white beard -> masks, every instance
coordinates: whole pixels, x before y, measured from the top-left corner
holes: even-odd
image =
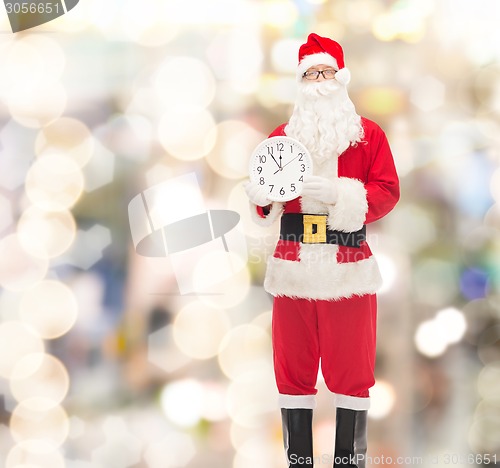
[[[320,82],[299,82],[298,94],[294,110],[285,131],[286,135],[300,141],[309,151],[313,160],[313,173],[334,180],[338,175],[338,156],[344,152],[349,146],[357,144],[363,140],[364,134],[360,116],[356,113],[354,105],[348,96],[346,87],[335,80],[329,80]],[[302,213],[328,213],[328,206],[321,202],[310,197],[301,197]]]
[[[344,152],[350,145],[358,143],[362,141],[364,134],[360,116],[356,113],[354,105],[348,95],[346,87],[335,80],[328,80],[319,82],[300,82],[298,86],[298,94],[294,110],[285,131],[287,135],[301,142],[310,151],[314,164],[320,166],[328,160],[336,161],[338,156]]]

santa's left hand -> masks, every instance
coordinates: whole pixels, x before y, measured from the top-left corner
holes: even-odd
[[[330,180],[324,177],[311,175],[304,177],[304,180],[302,192],[302,196],[307,196],[315,199],[327,204],[335,204],[338,197],[338,193],[336,184]]]

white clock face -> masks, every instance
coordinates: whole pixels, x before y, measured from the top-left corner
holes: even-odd
[[[312,174],[312,160],[308,151],[301,143],[292,138],[284,136],[275,136],[267,139],[260,143],[251,155],[249,174],[251,182],[264,186],[268,189],[268,199],[272,201],[289,201],[301,195],[304,176]]]

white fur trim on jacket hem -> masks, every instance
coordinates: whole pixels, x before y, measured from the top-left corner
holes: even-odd
[[[295,395],[279,394],[279,407],[287,409],[316,409],[316,399],[315,395]]]
[[[345,177],[341,177],[337,179],[338,189],[338,198],[335,204],[329,206],[329,210],[328,227],[333,230],[337,230],[345,232],[352,232],[360,230],[364,224],[368,210],[367,193],[363,183],[359,180]]]
[[[250,201],[250,210],[253,221],[257,224],[263,227],[268,227],[272,225],[281,215],[283,211],[284,207],[283,203],[279,202],[273,202],[271,205],[271,209],[268,215],[263,218],[258,214],[257,210],[257,206]]]
[[[363,398],[351,396],[340,394],[335,394],[335,407],[340,408],[349,409],[358,411],[369,410],[370,408],[370,397]]]
[[[318,261],[289,261],[274,257],[268,258],[267,269],[264,284],[264,289],[274,296],[285,296],[293,298],[303,298],[315,300],[333,300],[351,297],[355,295],[375,294],[382,284],[382,279],[374,256],[356,262],[348,263],[335,263]]]
[[[336,70],[338,70],[338,64],[335,58],[329,54],[325,52],[320,52],[315,54],[311,54],[304,57],[300,62],[297,69],[297,81],[301,81],[303,75],[310,67],[323,64],[332,66]]]

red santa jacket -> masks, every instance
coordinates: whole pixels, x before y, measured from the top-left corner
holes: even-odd
[[[300,197],[286,203],[274,202],[267,211],[253,204],[254,219],[263,226],[270,225],[284,213],[327,214],[327,228],[348,233],[360,230],[364,225],[378,220],[392,210],[399,198],[399,183],[391,151],[385,135],[379,125],[363,117],[364,141],[351,146],[337,158],[333,158],[313,168],[314,174],[337,180],[338,200],[334,205],[327,205],[307,197]],[[305,243],[279,239],[273,256],[268,259],[264,288],[274,296],[282,296],[329,300],[374,293],[381,285],[381,276],[376,262],[366,241],[362,242],[360,248],[333,244]],[[286,123],[273,130],[270,136],[285,136]]]

